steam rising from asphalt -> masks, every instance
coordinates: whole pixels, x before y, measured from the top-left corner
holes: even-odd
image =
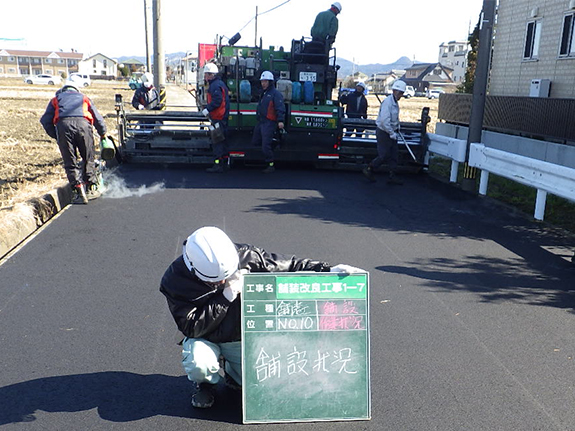
[[[163,191],[165,189],[165,185],[163,182],[159,183],[155,183],[148,187],[148,186],[143,185],[137,188],[129,188],[126,184],[125,180],[112,172],[114,171],[103,171],[104,187],[103,198],[118,199],[129,197],[140,197],[145,195]]]

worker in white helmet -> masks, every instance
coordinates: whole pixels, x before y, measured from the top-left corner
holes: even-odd
[[[205,116],[209,118],[213,126],[221,129],[221,138],[212,142],[214,155],[214,165],[205,171],[209,173],[223,173],[229,166],[229,148],[227,140],[227,136],[229,109],[230,105],[229,91],[226,85],[218,75],[219,70],[216,64],[212,63],[207,63],[204,67],[204,78],[208,86],[206,94],[207,104],[202,111]]]
[[[274,160],[274,153],[273,149],[274,145],[273,139],[276,131],[284,129],[285,113],[285,107],[283,95],[275,88],[274,74],[269,71],[264,71],[261,75],[260,80],[262,91],[256,113],[256,117],[257,123],[253,131],[252,142],[253,145],[261,145],[266,167],[263,171],[266,175],[275,171]]]
[[[403,95],[406,89],[406,83],[402,80],[396,80],[392,86],[392,94],[384,99],[380,107],[379,114],[376,120],[376,132],[378,156],[365,167],[362,172],[369,181],[374,182],[375,178],[374,170],[383,164],[386,159],[388,160],[389,172],[388,184],[401,185],[402,183],[396,176],[396,172],[398,161],[398,147],[397,140],[400,127],[399,116],[399,107],[398,102]]]
[[[338,2],[334,2],[328,10],[319,13],[316,17],[313,25],[311,29],[311,34],[313,41],[321,42],[330,47],[334,43],[338,30],[338,20],[337,15],[341,12],[342,8],[341,4]]]
[[[192,406],[199,408],[210,408],[214,402],[214,386],[222,380],[227,386],[238,389],[241,384],[241,302],[239,298],[243,288],[243,275],[247,273],[312,271],[350,273],[364,271],[357,268],[342,264],[332,267],[326,262],[274,254],[249,244],[234,244],[220,228],[208,226],[200,228],[191,234],[184,243],[182,255],[171,264],[162,278],[160,290],[166,297],[170,311],[184,337],[182,344],[183,365],[189,380],[196,383],[197,389],[192,398]],[[222,368],[220,356],[225,360]]]

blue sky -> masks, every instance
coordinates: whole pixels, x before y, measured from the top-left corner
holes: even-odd
[[[338,16],[340,28],[335,45],[338,56],[360,64],[393,62],[403,55],[424,62],[437,62],[439,44],[453,40],[465,40],[469,29],[477,24],[483,0],[415,0],[394,2],[367,0],[342,1],[342,13]],[[19,48],[34,50],[68,50],[72,48],[87,54],[102,53],[111,57],[145,55],[144,0],[99,0],[95,2],[28,0],[24,2],[5,1],[2,7],[3,24],[0,28],[0,39],[24,39],[19,42],[0,41],[0,47]],[[290,0],[270,12],[264,14],[287,0],[221,0],[217,1],[161,0],[162,9],[164,49],[168,53],[180,51],[197,52],[198,43],[212,43],[217,35],[231,37],[244,26],[239,44],[252,45],[262,37],[264,47],[271,45],[289,48],[292,39],[308,36],[316,14],[329,8],[331,2],[322,0]],[[255,25],[256,6],[258,8],[257,35]],[[153,0],[148,0],[150,9]]]

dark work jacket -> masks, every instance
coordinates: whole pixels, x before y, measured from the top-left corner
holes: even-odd
[[[148,89],[143,85],[135,91],[132,101],[132,105],[136,110],[140,104],[143,105],[146,110],[155,110],[159,108],[159,104],[160,100],[159,94],[156,88],[152,86]]]
[[[338,19],[335,13],[331,9],[321,12],[317,15],[311,30],[311,35],[313,40],[324,41],[324,43],[327,39],[330,43],[334,43],[338,30]]]
[[[223,120],[227,121],[229,114],[229,110],[230,102],[228,88],[220,78],[216,77],[210,82],[207,94],[207,100],[208,104],[206,108],[209,112],[210,119],[215,120]]]
[[[166,297],[170,311],[179,329],[187,338],[202,338],[215,343],[238,341],[241,339],[241,302],[239,298],[230,303],[223,294],[223,287],[213,288],[202,281],[186,267],[181,255],[167,269],[161,281],[160,290]],[[253,273],[264,272],[289,272],[304,271],[329,272],[330,268],[328,263],[306,259],[299,259],[294,256],[285,256],[269,253],[262,249],[248,244],[235,244],[238,251],[240,269],[246,269]]]
[[[40,121],[47,134],[56,140],[56,125],[61,118],[74,117],[85,118],[90,124],[94,126],[101,137],[106,134],[106,126],[103,118],[89,98],[75,89],[64,87],[64,91],[58,90],[54,98],[49,103]]]
[[[340,99],[341,105],[346,105],[346,113],[349,118],[367,118],[367,113],[368,105],[367,100],[363,93],[355,91],[341,95]]]
[[[279,122],[285,122],[285,108],[283,95],[274,87],[271,81],[269,86],[262,94],[257,109],[257,120],[261,121],[266,119],[270,121]]]

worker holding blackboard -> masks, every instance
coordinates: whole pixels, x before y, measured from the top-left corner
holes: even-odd
[[[166,271],[161,281],[160,291],[166,296],[169,308],[179,329],[184,337],[182,344],[183,365],[189,379],[196,383],[197,391],[192,397],[192,406],[199,408],[208,408],[214,404],[213,386],[223,381],[229,386],[238,388],[241,382],[241,303],[239,299],[243,286],[243,273],[312,271],[319,272],[359,272],[363,270],[342,264],[332,267],[326,262],[271,253],[250,244],[234,244],[224,232],[216,227],[202,227],[190,235],[184,243],[182,255],[175,260]],[[225,361],[222,368],[220,357]]]

